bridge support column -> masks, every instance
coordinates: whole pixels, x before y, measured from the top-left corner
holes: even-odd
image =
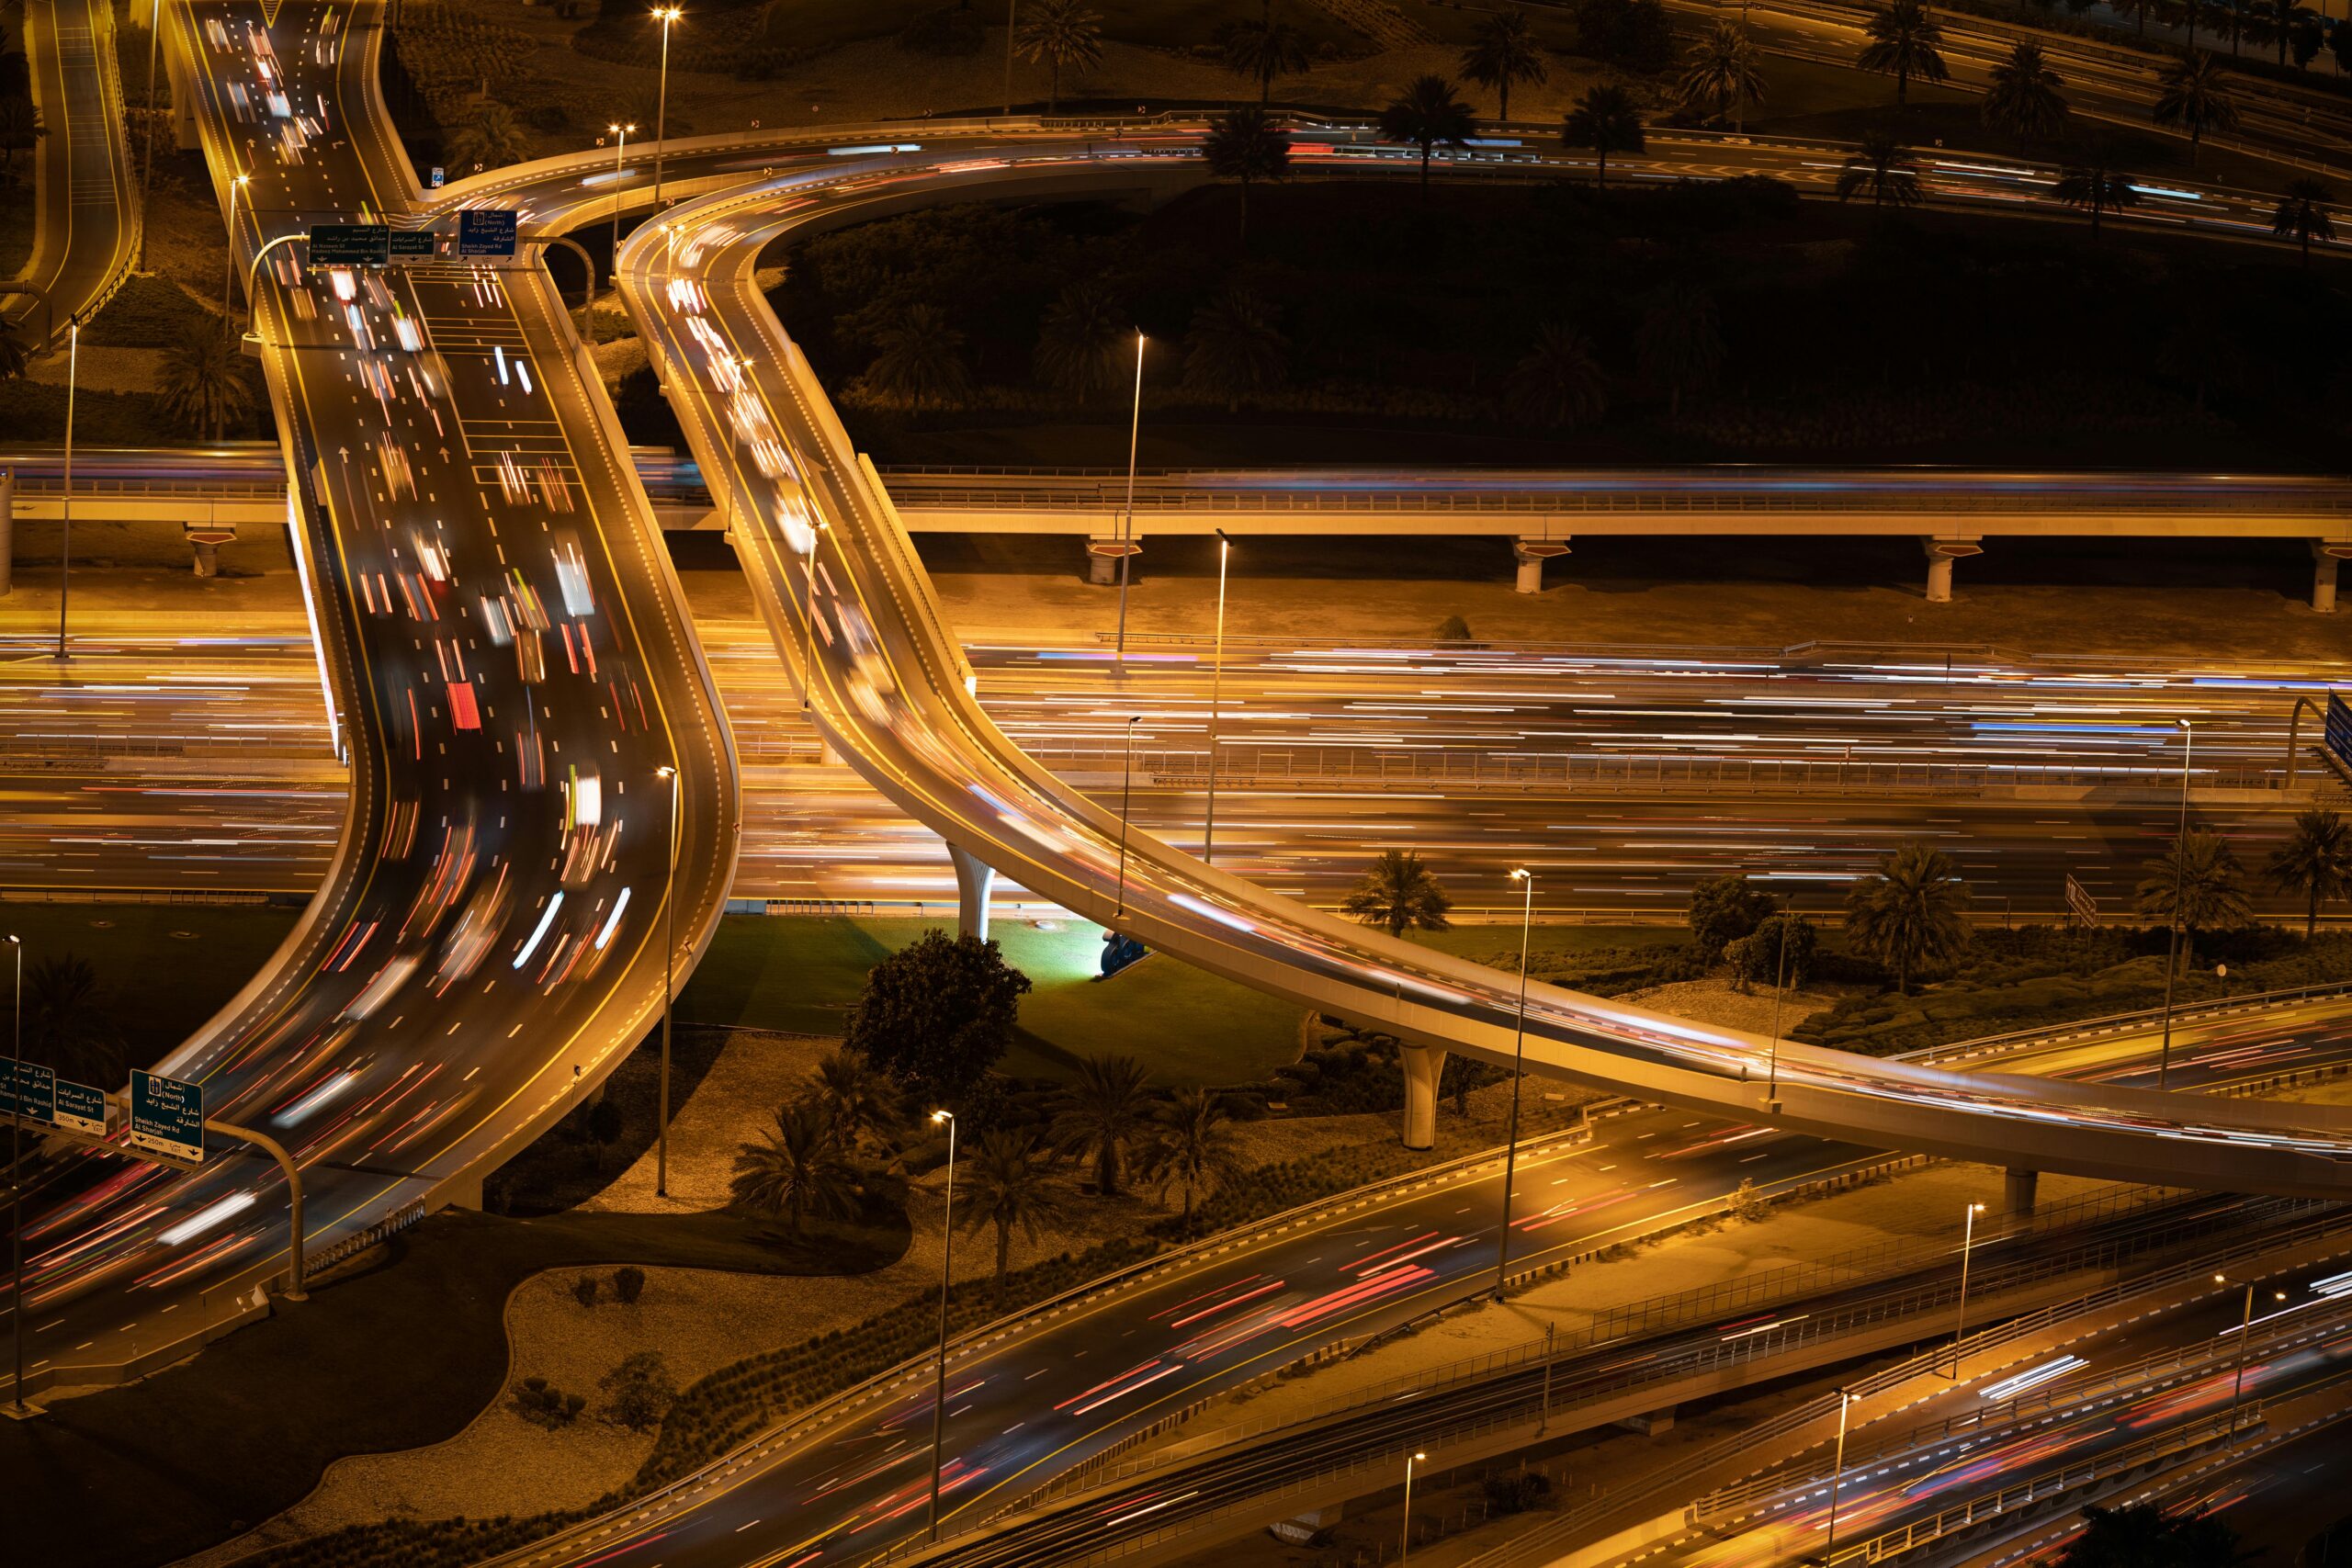
[[[1648,1437],[1655,1437],[1674,1429],[1677,1406],[1669,1405],[1658,1411],[1623,1419],[1615,1424],[1619,1427]]]
[[[958,896],[958,934],[986,941],[989,935],[989,900],[995,875],[994,868],[952,842],[947,848],[956,878]]]
[[[2344,558],[2352,558],[2352,540],[2315,540],[2310,542],[2315,567],[2311,605],[2317,614],[2334,614],[2336,608],[2339,566]]]
[[[1550,559],[1569,553],[1570,547],[1566,540],[1559,538],[1521,536],[1514,541],[1514,558],[1517,569],[1516,592],[1527,594],[1540,593],[1543,590],[1544,563]]]
[[[1950,603],[1952,596],[1953,565],[1957,558],[1982,553],[1981,544],[1974,538],[1942,536],[1928,536],[1920,540],[1928,562],[1926,598],[1928,603]]]
[[[1408,1149],[1423,1150],[1433,1147],[1440,1079],[1447,1053],[1443,1050],[1407,1044],[1399,1048],[1405,1079],[1406,1098],[1402,1133],[1402,1142]]]
[[[2030,1216],[2035,1211],[2038,1184],[2038,1172],[2034,1170],[2011,1168],[2005,1172],[2005,1191],[2004,1213],[2015,1216]]]
[[[1127,561],[1128,581],[1133,582],[1135,575],[1134,558],[1140,555],[1141,547],[1130,541],[1114,538],[1090,538],[1087,542],[1087,580],[1091,584],[1100,586],[1116,586],[1120,581],[1122,560]]]
[[[13,508],[15,479],[13,469],[0,469],[0,598],[12,592],[13,554]]]

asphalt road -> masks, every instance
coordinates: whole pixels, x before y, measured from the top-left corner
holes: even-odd
[[[133,263],[138,243],[138,197],[122,122],[114,108],[122,89],[116,73],[113,8],[96,0],[31,0],[22,10],[25,47],[33,97],[47,133],[35,144],[37,208],[35,250],[16,280],[44,291],[47,301],[0,284],[0,297],[9,300],[0,319],[35,348],[65,344],[69,321],[90,314],[113,290]]]

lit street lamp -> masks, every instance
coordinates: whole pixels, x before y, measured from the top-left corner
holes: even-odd
[[[1118,672],[1124,674],[1127,594],[1134,535],[1134,498],[1139,435],[1140,399],[1146,336],[1139,329],[1136,340],[1136,368],[1131,424],[1130,456],[1121,540],[1118,617],[1114,665]]]
[[[147,63],[145,141],[142,156],[141,207],[141,265],[143,268],[149,228],[148,221],[153,145],[158,134],[155,121],[156,101],[156,68],[162,0],[154,0],[150,25],[150,48]]]
[[[1777,1091],[1777,1066],[1780,1018],[1784,993],[1788,932],[1788,912],[1782,909],[1778,916],[1779,939],[1771,1027],[1770,1032],[1768,1068],[1768,1089],[1765,1109],[1768,1113],[1778,1114],[1781,1106]]]
[[[954,1113],[943,1108],[931,1113],[933,1124],[944,1123],[948,1130],[945,1195],[943,1212],[943,1256],[934,1393],[934,1426],[929,1501],[929,1536],[936,1543],[939,1528],[944,1407],[949,1289],[952,1270],[952,1200],[957,1126]]]
[[[613,221],[612,226],[612,249],[614,275],[616,281],[617,254],[620,217],[620,198],[618,186],[623,175],[623,162],[627,136],[637,129],[635,122],[608,124],[608,132],[616,138]]]
[[[1207,757],[1207,795],[1203,852],[1204,863],[1213,863],[1214,829],[1221,709],[1221,685],[1227,571],[1231,540],[1221,527],[1216,530],[1218,539],[1218,588]]]
[[[1838,1391],[1839,1422],[1832,1478],[1826,1539],[1823,1554],[1826,1559],[1833,1551],[1849,1409],[1851,1404],[1859,1402],[1860,1396],[1841,1389]]]
[[[2178,821],[2174,850],[2175,874],[2169,924],[2166,977],[2164,1004],[2163,1034],[2160,1055],[2158,1089],[2167,1088],[2170,1048],[2172,1038],[2174,996],[2181,927],[2181,906],[2185,863],[2185,840],[2193,748],[2193,728],[2190,720],[2183,716],[2175,720],[2184,734],[2184,746]]]
[[[1123,768],[1122,807],[1119,820],[1117,900],[1114,925],[1123,920],[1125,906],[1125,875],[1127,858],[1128,820],[1131,803],[1132,761],[1135,728],[1142,716],[1130,716],[1125,734],[1125,758]]]
[[[807,568],[806,618],[803,676],[803,712],[810,709],[815,681],[814,645],[817,610],[816,602],[819,560],[821,543],[831,527],[830,520],[820,520],[815,524],[809,546]]]
[[[670,1102],[674,950],[673,930],[675,881],[678,850],[678,775],[674,766],[665,765],[656,768],[655,774],[669,784],[667,850],[664,900],[664,998],[662,1030],[657,1138],[657,1197],[666,1197],[667,1145]]]
[[[1520,980],[1515,1027],[1512,1094],[1506,1149],[1506,1166],[1493,1299],[1499,1303],[1503,1297],[1508,1258],[1523,1065],[1523,1047],[1533,886],[1532,872],[1523,867],[1512,870],[1510,878],[1524,885]]]
[[[228,253],[224,259],[222,306],[223,331],[227,331],[233,319],[232,309],[232,290],[235,261],[235,233],[238,200],[251,182],[250,175],[239,174],[231,180],[231,195],[227,216],[229,243]]]
[[[1982,1202],[1968,1205],[1965,1217],[1962,1259],[1951,1381],[1956,1382],[1960,1380],[1972,1250],[1973,1220],[1985,1208]]]
[[[74,439],[78,377],[78,350],[79,315],[69,319],[69,365],[68,404],[63,444],[63,488],[62,508],[61,594],[55,658],[62,661],[67,660],[67,620],[70,593],[71,540]]]
[[[666,73],[672,25],[683,16],[682,8],[673,6],[656,8],[652,14],[663,25],[657,106],[655,167],[653,202],[656,211],[661,208],[666,118]]]
[[[2236,1447],[2245,1374],[2247,1358],[2255,1286],[2251,1281],[2233,1281],[2218,1272],[2213,1278],[2217,1284],[2243,1283],[2245,1294],[2238,1351],[2233,1380],[2233,1387],[2230,1416],[2230,1434],[2232,1450]],[[2284,1301],[2285,1292],[2274,1292],[2275,1299]]]
[[[1407,1460],[1404,1492],[1404,1521],[1399,1560],[1400,1568],[1405,1564],[1408,1558],[1411,1540],[1410,1513],[1413,1478],[1415,1465],[1427,1460],[1425,1452],[1415,1452]]]

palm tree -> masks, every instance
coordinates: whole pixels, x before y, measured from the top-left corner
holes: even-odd
[[[2352,828],[2334,810],[2315,809],[2299,813],[2287,841],[2270,854],[2264,872],[2265,878],[2281,890],[2302,892],[2307,897],[2306,939],[2315,934],[2317,915],[2323,904],[2352,895]]]
[[[965,334],[948,325],[944,310],[927,302],[906,305],[876,335],[880,351],[865,374],[872,389],[920,411],[926,402],[945,405],[969,393],[970,378],[960,353]]]
[[[2215,55],[2190,50],[2165,70],[2160,78],[2161,91],[2154,106],[2154,118],[2160,126],[2187,128],[2192,142],[2192,166],[2197,161],[2202,135],[2209,131],[2228,131],[2236,129],[2239,118],[2236,104],[2222,85],[2222,68]]]
[[[1158,1182],[1163,1194],[1170,1184],[1182,1191],[1184,1223],[1189,1227],[1198,1197],[1238,1172],[1240,1165],[1223,1095],[1196,1086],[1179,1091],[1169,1100],[1153,1109],[1157,1129],[1138,1155],[1137,1172],[1144,1179]]]
[[[2273,214],[2273,234],[2280,238],[2294,237],[2299,243],[2303,265],[2308,268],[2312,242],[2333,243],[2335,237],[2332,218],[2325,205],[2333,199],[2332,188],[2321,181],[2306,176],[2291,181]]]
[[[1598,154],[1597,185],[1605,188],[1607,162],[1610,152],[1641,152],[1645,151],[1645,128],[1634,98],[1624,88],[1608,84],[1589,86],[1563,123],[1562,141],[1564,146],[1590,148]]]
[[[1867,40],[1857,60],[1862,70],[1890,73],[1896,78],[1898,105],[1906,104],[1908,82],[1915,77],[1934,84],[1947,80],[1951,73],[1938,47],[1941,40],[1940,28],[1920,0],[1891,0],[1873,10],[1864,28]]]
[[[22,1025],[26,1057],[48,1066],[60,1076],[109,1091],[120,1087],[125,1076],[121,1039],[101,991],[97,972],[88,959],[69,953],[38,962],[26,972]]]
[[[1635,347],[1643,382],[1653,393],[1663,392],[1668,399],[1670,419],[1678,418],[1681,396],[1710,385],[1721,368],[1725,354],[1713,296],[1670,281],[1646,297],[1635,333]]]
[[[871,1064],[862,1052],[842,1047],[827,1053],[820,1061],[809,1089],[809,1099],[823,1112],[842,1153],[852,1153],[868,1134],[886,1142],[906,1125],[903,1096],[896,1081]]]
[[[1534,343],[1511,372],[1507,388],[1512,405],[1524,417],[1552,427],[1573,426],[1598,418],[1607,407],[1606,381],[1588,340],[1580,333],[1559,322],[1547,322],[1539,328]]]
[[[40,111],[28,94],[17,93],[0,97],[0,150],[6,153],[6,176],[11,184],[16,180],[16,158],[18,152],[28,151],[48,133]]]
[[[2090,213],[2093,240],[2099,235],[2103,213],[2131,209],[2138,204],[2138,192],[2132,176],[2112,167],[2104,151],[2093,149],[2091,163],[2064,168],[2050,191],[2052,198]]]
[[[219,442],[229,425],[245,420],[255,405],[255,393],[243,367],[237,338],[224,326],[218,332],[199,332],[167,349],[162,366],[158,390],[163,410],[194,434]]]
[[[732,1204],[751,1212],[786,1215],[788,1231],[797,1235],[808,1213],[839,1218],[855,1213],[857,1189],[854,1172],[842,1156],[840,1139],[822,1108],[803,1101],[780,1107],[775,1114],[775,1128],[759,1142],[740,1144],[729,1184]]]
[[[1272,82],[1279,76],[1304,73],[1308,69],[1309,51],[1306,35],[1289,24],[1263,17],[1257,21],[1241,21],[1227,25],[1216,35],[1216,45],[1222,63],[1239,76],[1256,80],[1261,87],[1261,107],[1270,102]]]
[[[1235,287],[1195,310],[1188,330],[1184,385],[1196,392],[1223,400],[1230,412],[1237,412],[1243,398],[1278,386],[1287,376],[1289,343],[1275,324],[1272,308],[1259,294]]]
[[[1034,0],[1014,30],[1015,46],[1024,60],[1049,64],[1049,115],[1058,109],[1058,79],[1066,67],[1080,73],[1098,66],[1102,58],[1102,27],[1100,16],[1077,0]]]
[[[2272,28],[2277,45],[2277,62],[2282,68],[2285,64],[2291,34],[2298,24],[2308,13],[2299,0],[2272,0],[2271,15],[2267,20]]]
[[[1122,383],[1122,346],[1131,339],[1133,328],[1117,297],[1106,281],[1088,278],[1068,286],[1047,308],[1043,316],[1034,362],[1042,379],[1085,402]]]
[[[531,155],[531,141],[507,105],[486,99],[475,104],[469,118],[457,126],[446,146],[445,156],[457,167],[496,168],[525,160]]]
[[[2137,886],[2137,909],[2143,916],[2179,925],[2182,934],[2180,967],[2184,973],[2193,966],[2193,944],[2198,931],[2244,925],[2251,914],[2241,869],[2233,852],[2217,834],[2194,829],[2154,861],[2148,862],[2148,873]]]
[[[1049,1139],[1056,1151],[1093,1159],[1098,1191],[1103,1196],[1117,1196],[1122,1190],[1122,1156],[1150,1119],[1152,1096],[1148,1092],[1148,1072],[1135,1057],[1125,1055],[1092,1055],[1080,1060],[1077,1078],[1056,1096]]]
[[[1761,105],[1766,96],[1758,51],[1745,31],[1733,22],[1721,20],[1694,42],[1685,58],[1684,69],[1676,85],[1677,97],[1685,108],[1697,112],[1709,112],[1718,121],[1730,113],[1738,126],[1747,104]]]
[[[1854,949],[1895,969],[1899,994],[1907,994],[1909,978],[1917,967],[1950,957],[1968,942],[1968,932],[1961,912],[1969,892],[1952,858],[1920,841],[1912,841],[1881,859],[1874,873],[1857,880],[1847,898],[1845,924]]]
[[[2233,58],[2238,57],[2242,40],[2249,29],[2249,17],[2237,0],[2210,0],[2211,7],[2209,20],[2213,30],[2227,37],[2231,42]]]
[[[1382,138],[1391,141],[1414,143],[1419,148],[1421,182],[1426,190],[1433,147],[1441,142],[1455,148],[1464,146],[1475,127],[1471,112],[1454,95],[1454,85],[1442,75],[1425,74],[1413,80],[1403,95],[1383,109],[1378,119]]]
[[[1001,1303],[1006,1285],[1012,1234],[1017,1227],[1033,1245],[1044,1228],[1061,1224],[1069,1209],[1059,1194],[1049,1186],[1050,1156],[1031,1136],[992,1129],[983,1134],[956,1201],[958,1229],[974,1230],[991,1224],[996,1232],[995,1291]]]
[[[1241,189],[1238,239],[1245,243],[1250,184],[1259,179],[1282,179],[1290,170],[1289,134],[1275,124],[1265,107],[1245,106],[1211,118],[1209,132],[1203,144],[1204,159],[1212,173],[1220,178],[1238,181]]]
[[[1460,68],[1466,78],[1498,92],[1498,118],[1509,119],[1509,95],[1513,85],[1521,81],[1542,85],[1549,76],[1544,55],[1525,16],[1513,12],[1492,13],[1479,27],[1460,59]]]
[[[1384,928],[1391,937],[1401,937],[1407,930],[1441,931],[1451,928],[1446,914],[1452,903],[1415,851],[1385,851],[1340,906],[1343,912],[1367,925]]]
[[[1860,150],[1847,159],[1837,178],[1836,194],[1841,203],[1867,191],[1873,206],[1912,207],[1924,200],[1919,166],[1910,150],[1883,130],[1865,131]]]
[[[2194,51],[2196,45],[2198,20],[2208,0],[2178,0],[2178,7],[2188,30],[2188,48]]]
[[[2144,38],[2146,22],[2150,11],[2161,4],[2163,0],[2109,0],[2112,6],[2119,13],[2133,16],[2138,32]]]
[[[2014,44],[2007,61],[1994,66],[1981,112],[1985,124],[2022,140],[2043,140],[2057,137],[2070,112],[2069,105],[2057,90],[2064,79],[2044,63],[2042,47],[2037,40],[2020,40]]]

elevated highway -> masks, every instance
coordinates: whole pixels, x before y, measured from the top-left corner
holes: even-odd
[[[36,241],[31,257],[14,280],[0,280],[0,325],[18,335],[36,354],[65,342],[69,321],[94,314],[128,276],[141,244],[141,211],[124,130],[123,90],[118,69],[112,0],[28,0],[23,10],[24,39],[33,98],[46,133],[33,147]]]

